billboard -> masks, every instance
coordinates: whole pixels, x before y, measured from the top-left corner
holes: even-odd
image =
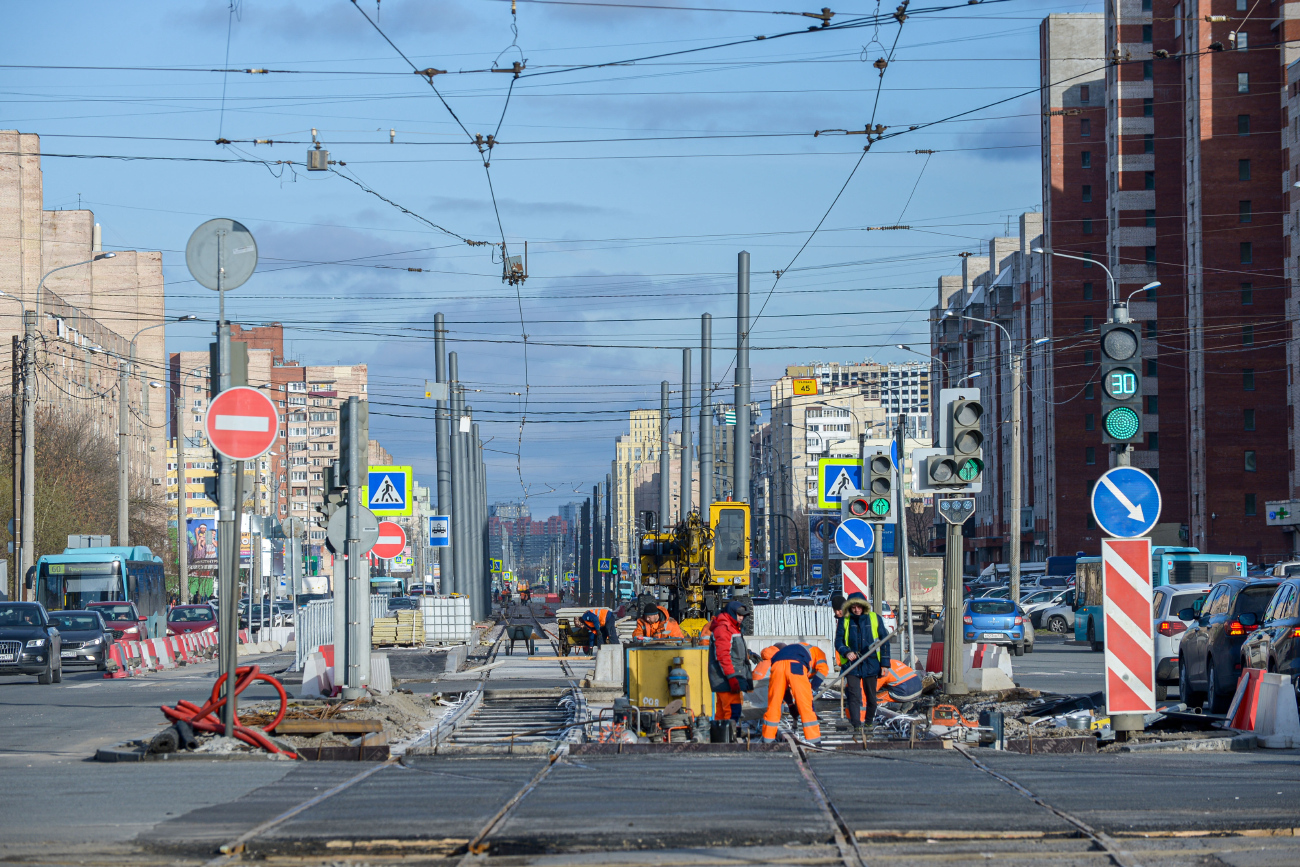
[[[187,519],[187,540],[188,564],[193,567],[204,568],[217,568],[217,518],[195,518]]]

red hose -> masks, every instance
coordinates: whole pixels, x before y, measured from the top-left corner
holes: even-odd
[[[281,683],[272,676],[261,673],[257,666],[244,666],[236,669],[236,682],[234,694],[238,695],[254,682],[259,680],[268,683],[279,693],[279,712],[269,724],[260,728],[245,726],[235,721],[234,736],[244,742],[272,753],[286,755],[295,759],[300,758],[295,752],[280,749],[264,734],[275,729],[285,716],[287,704],[287,695]],[[179,701],[175,707],[161,706],[162,711],[172,722],[185,721],[197,730],[217,734],[224,734],[225,728],[219,717],[219,712],[226,704],[226,697],[220,694],[227,675],[223,674],[215,681],[209,700],[201,707],[184,700]]]

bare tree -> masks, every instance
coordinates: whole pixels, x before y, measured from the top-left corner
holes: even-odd
[[[917,499],[909,502],[908,506],[904,511],[907,523],[907,537],[909,545],[909,556],[924,556],[929,554],[928,543],[932,535],[935,516],[935,510],[932,499],[927,506],[925,499]]]

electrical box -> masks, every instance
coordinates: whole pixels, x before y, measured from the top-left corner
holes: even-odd
[[[681,666],[689,678],[685,697],[681,697],[684,708],[688,708],[697,716],[711,716],[714,710],[713,696],[708,679],[708,646],[691,646],[685,641],[643,645],[629,644],[624,646],[627,671],[625,680],[629,703],[644,709],[662,709],[675,699],[670,695],[669,674],[674,667],[673,660],[679,657],[682,661]]]

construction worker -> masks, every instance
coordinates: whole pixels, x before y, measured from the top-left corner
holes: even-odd
[[[749,604],[734,598],[709,624],[710,637],[708,670],[711,687],[715,694],[715,720],[740,721],[743,709],[743,693],[753,690],[753,673],[749,656],[741,630],[741,623],[750,611]]]
[[[867,726],[873,725],[877,704],[875,686],[883,668],[888,668],[890,661],[890,647],[886,640],[846,675],[843,684],[850,722],[855,732],[865,736]],[[857,662],[860,656],[887,634],[884,624],[870,607],[863,593],[856,592],[849,595],[845,604],[845,615],[838,623],[835,645],[841,668]]]
[[[615,618],[610,610],[605,607],[586,611],[579,620],[588,630],[591,636],[591,642],[589,646],[593,648],[602,646],[607,643],[615,644],[619,643],[615,622]]]
[[[900,660],[891,660],[889,666],[882,671],[882,675],[877,681],[876,687],[877,693],[876,698],[878,703],[905,703],[914,701],[920,698],[923,688],[923,683],[919,674]]]
[[[822,676],[815,671],[813,657],[807,644],[778,644],[763,650],[762,660],[754,670],[755,678],[768,677],[768,701],[762,724],[762,738],[765,743],[775,742],[783,704],[789,704],[792,718],[801,721],[803,738],[813,743],[821,738],[819,722],[813,707],[813,693],[822,683]]]
[[[633,640],[651,640],[681,638],[685,637],[678,623],[670,617],[667,611],[656,603],[652,602],[644,605],[632,636]]]

